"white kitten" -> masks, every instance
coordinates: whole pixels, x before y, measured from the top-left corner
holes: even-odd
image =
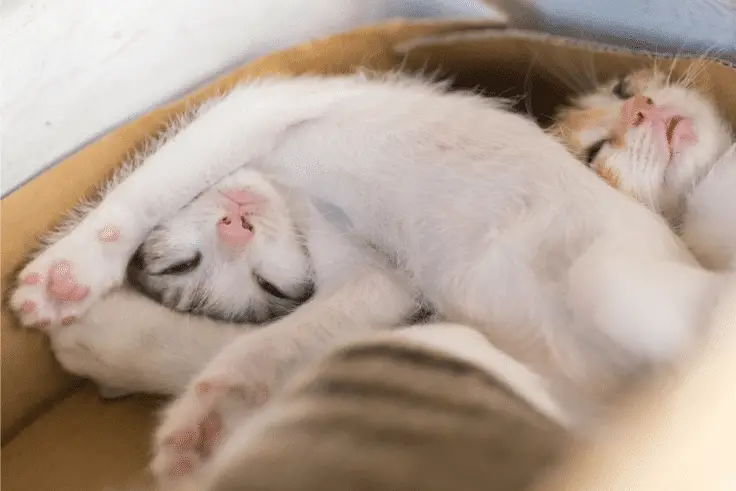
[[[371,329],[395,327],[409,320],[420,308],[408,285],[393,274],[377,253],[326,222],[304,197],[249,169],[242,169],[211,187],[148,235],[128,267],[129,278],[137,289],[174,310],[195,314],[183,316],[127,289],[111,293],[94,304],[84,317],[62,329],[49,329],[55,356],[67,370],[92,379],[103,387],[103,395],[112,396],[138,391],[177,395],[216,352],[242,333],[264,328],[268,334],[254,333],[265,346],[292,344],[298,356],[309,360],[313,355]],[[361,302],[340,306],[362,319],[363,323],[331,329],[304,317],[301,309],[285,322],[268,325],[251,323],[275,320],[303,304],[316,286],[315,304],[324,303],[329,311],[332,303],[348,297],[329,298],[346,283],[359,287],[364,280],[378,284],[385,280],[394,286],[384,285],[381,291],[394,292],[394,299],[373,312],[360,312]],[[120,176],[107,186],[106,193],[113,189]],[[315,308],[312,304],[305,309],[309,316]]]
[[[352,76],[259,81],[237,88],[187,126],[118,187],[70,233],[25,267],[11,303],[26,325],[35,323],[41,312],[55,323],[84,312],[90,304],[123,280],[127,262],[150,231],[214,183],[245,165],[269,172],[280,181],[341,209],[353,225],[351,233],[384,252],[398,270],[437,310],[442,319],[475,327],[497,346],[544,375],[568,402],[601,402],[622,378],[651,363],[671,361],[690,347],[706,320],[723,277],[704,271],[660,217],[602,183],[534,123],[476,95],[444,92],[440,87],[413,80],[378,81]],[[332,334],[378,322],[375,316],[395,314],[404,289],[384,271],[353,279],[317,303],[317,297],[272,327],[245,335],[224,349],[192,382],[183,396],[171,408],[158,434],[155,467],[161,478],[196,469],[229,426],[227,407],[257,404],[303,357],[301,345],[271,342],[286,330],[297,330],[300,324]]]

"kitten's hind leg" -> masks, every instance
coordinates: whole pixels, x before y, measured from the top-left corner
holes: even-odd
[[[605,247],[595,246],[572,266],[569,278],[569,299],[580,325],[595,327],[639,363],[665,363],[674,361],[692,349],[708,323],[709,314],[716,301],[723,277],[694,265],[671,259],[623,254]]]
[[[64,328],[50,331],[51,347],[56,358],[63,368],[70,372],[92,380],[106,390],[102,397],[115,397],[128,393],[140,392],[171,395],[178,394],[186,388],[188,381],[224,347],[253,326],[220,323],[200,316],[192,316],[172,311],[131,290],[123,289],[111,293],[91,307],[90,311],[78,321]]]
[[[222,441],[226,439],[236,423],[249,416],[289,379],[295,371],[319,358],[336,347],[372,332],[394,328],[415,311],[417,306],[413,291],[405,284],[404,279],[393,271],[365,266],[356,271],[354,276],[333,290],[324,290],[294,312],[264,328],[241,336],[218,353],[192,381],[184,392],[165,412],[162,425],[156,431],[154,457],[151,468],[161,482],[176,481],[198,470]]]

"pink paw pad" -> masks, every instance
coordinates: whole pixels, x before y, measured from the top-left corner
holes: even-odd
[[[111,225],[107,225],[99,232],[99,239],[104,242],[113,242],[119,239],[121,234],[120,229]]]
[[[35,273],[30,273],[22,279],[22,282],[27,285],[35,285],[41,282],[41,274],[37,273],[33,272]]]
[[[209,456],[216,445],[218,444],[223,427],[221,418],[214,412],[208,415],[201,423],[201,440],[198,449],[204,456]]]
[[[254,388],[252,392],[252,398],[254,403],[261,404],[266,402],[269,396],[269,391],[267,386],[263,384],[257,384]]]
[[[63,326],[68,326],[72,324],[77,321],[76,317],[72,316],[67,316],[69,317],[64,317],[61,322]]]
[[[260,383],[251,388],[237,387],[230,388],[230,392],[234,395],[244,400],[247,400],[255,404],[263,404],[268,398],[269,394],[268,387],[264,384],[260,384]]]
[[[67,261],[61,261],[54,264],[50,269],[49,273],[50,279],[48,289],[51,296],[59,300],[74,301],[80,301],[86,297],[89,292],[89,288],[78,284],[73,276],[71,264]]]
[[[30,300],[25,300],[22,304],[20,308],[21,312],[27,314],[33,312],[36,308],[36,303]]]
[[[216,390],[222,389],[222,386],[218,383],[206,381],[198,382],[195,387],[195,391],[200,395],[207,395],[212,393]]]
[[[178,451],[182,451],[195,447],[197,435],[193,430],[182,430],[173,434],[166,439],[164,443],[166,446],[170,446]]]
[[[171,477],[179,477],[184,476],[191,473],[195,470],[196,466],[194,460],[190,457],[179,457],[171,466],[169,473]]]
[[[43,319],[43,320],[38,321],[38,323],[36,324],[39,329],[45,329],[49,327],[51,323],[51,321],[47,319]]]

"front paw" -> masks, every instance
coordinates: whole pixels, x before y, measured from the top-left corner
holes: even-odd
[[[170,483],[191,476],[205,464],[234,427],[267,399],[268,391],[266,385],[258,384],[247,386],[233,382],[226,377],[204,377],[199,380],[167,409],[163,422],[157,431],[154,444],[156,453],[150,467],[160,484]]]
[[[116,247],[119,231],[111,227],[103,228],[97,233],[91,232],[81,227],[47,249],[23,269],[18,278],[18,286],[10,300],[10,306],[18,316],[22,325],[43,328],[61,325],[69,325],[86,312],[93,303],[115,286],[122,282],[127,257]]]

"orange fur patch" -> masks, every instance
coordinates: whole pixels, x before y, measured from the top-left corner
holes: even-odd
[[[591,108],[587,109],[573,108],[569,108],[559,113],[556,122],[550,129],[550,133],[558,138],[568,149],[573,154],[578,158],[582,158],[585,151],[585,146],[579,136],[586,131],[598,126],[608,115],[608,110],[601,108]]]
[[[619,172],[604,165],[600,165],[596,170],[597,174],[606,182],[612,187],[618,189],[620,185],[620,176]]]
[[[566,111],[562,114],[560,116],[559,124],[573,131],[585,130],[594,127],[607,117],[608,113],[605,109],[599,108],[591,108],[589,109],[573,109]]]
[[[622,124],[618,124],[614,129],[610,139],[608,140],[610,145],[616,148],[622,149],[626,147],[626,141],[627,127]]]
[[[584,148],[580,140],[572,129],[568,128],[561,123],[556,123],[548,128],[547,132],[563,144],[568,150],[572,154],[577,158],[581,158]]]

